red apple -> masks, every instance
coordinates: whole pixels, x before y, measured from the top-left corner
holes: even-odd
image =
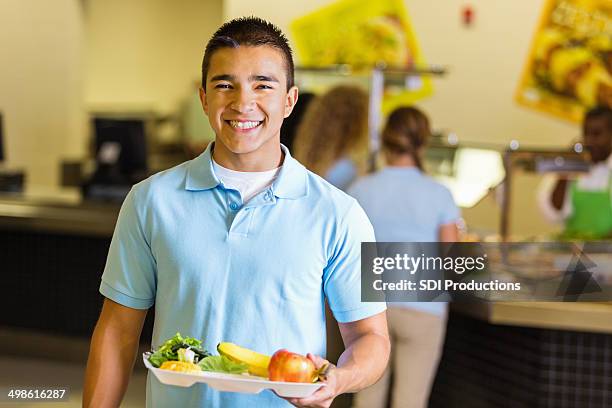
[[[294,382],[299,382],[312,383],[317,377],[317,371],[313,362],[309,359],[299,354],[293,353],[285,349],[282,349],[275,352],[272,357],[268,369],[269,379],[273,381]]]

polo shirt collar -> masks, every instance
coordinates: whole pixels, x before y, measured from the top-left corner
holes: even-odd
[[[281,148],[284,152],[285,156],[282,168],[272,186],[272,190],[274,195],[279,198],[296,199],[306,196],[308,194],[307,171],[305,167],[295,159],[291,155],[287,147],[281,144]]]
[[[287,147],[281,144],[281,148],[285,155],[284,161],[282,167],[276,179],[271,187],[274,195],[279,198],[295,199],[306,196],[308,192],[307,175],[307,171],[304,166],[292,157]],[[220,183],[213,170],[212,153],[213,142],[209,144],[205,151],[199,156],[191,161],[188,165],[186,178],[185,189],[191,191],[207,190],[217,187]]]
[[[212,146],[214,142],[210,142],[205,151],[188,164],[185,187],[186,190],[193,191],[206,190],[214,188],[220,184],[220,182],[214,173],[212,159]]]

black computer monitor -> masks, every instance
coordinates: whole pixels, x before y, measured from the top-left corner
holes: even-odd
[[[117,161],[114,164],[122,175],[131,178],[146,173],[148,169],[147,164],[147,151],[145,125],[144,120],[140,119],[94,118],[96,157],[100,158],[100,153],[101,149],[109,148],[109,144],[113,144],[113,149],[119,149]]]
[[[0,162],[4,161],[4,136],[3,119],[2,112],[0,112]]]

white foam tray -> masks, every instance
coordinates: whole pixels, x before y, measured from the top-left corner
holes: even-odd
[[[145,365],[162,384],[172,385],[182,387],[189,387],[196,383],[204,383],[217,390],[227,392],[235,392],[256,394],[266,389],[270,389],[276,392],[280,396],[284,397],[299,398],[308,397],[321,387],[326,385],[323,383],[301,383],[270,381],[261,377],[244,374],[240,375],[201,371],[201,373],[182,373],[153,367],[148,360],[148,353],[143,353],[143,360]]]

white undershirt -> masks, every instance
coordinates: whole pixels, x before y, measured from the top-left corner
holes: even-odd
[[[230,189],[234,189],[240,192],[243,202],[246,203],[256,195],[270,187],[278,175],[282,167],[262,172],[242,172],[229,169],[220,165],[213,160],[213,169],[215,174],[225,187]]]

